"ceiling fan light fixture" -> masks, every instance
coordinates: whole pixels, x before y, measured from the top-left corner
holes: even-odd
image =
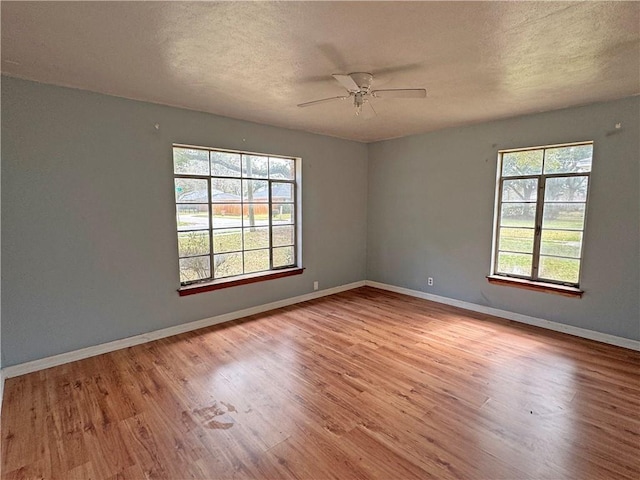
[[[359,92],[354,95],[354,99],[355,115],[358,116],[362,113],[363,106],[364,102],[363,94]]]

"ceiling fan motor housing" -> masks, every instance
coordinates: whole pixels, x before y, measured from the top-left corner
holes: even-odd
[[[373,79],[373,75],[371,73],[361,72],[350,73],[349,75],[357,85],[362,93],[368,93]]]

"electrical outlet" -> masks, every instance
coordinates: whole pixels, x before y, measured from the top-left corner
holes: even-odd
[[[433,278],[431,277],[429,277],[428,280],[428,286],[433,286],[434,282]]]
[[[318,290],[319,286],[319,282],[318,281],[314,281],[313,284],[313,291]]]

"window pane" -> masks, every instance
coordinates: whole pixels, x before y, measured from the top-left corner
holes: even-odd
[[[241,181],[238,179],[216,178],[212,178],[212,202],[217,203],[227,203],[240,202],[242,201],[241,190]]]
[[[211,176],[216,176],[241,177],[241,158],[240,154],[235,153],[211,151],[210,153],[211,157]]]
[[[281,267],[294,265],[294,247],[284,247],[280,248],[273,248],[273,267]]]
[[[180,278],[181,282],[185,282],[205,279],[210,277],[210,256],[200,256],[198,257],[185,258],[179,260],[180,270]]]
[[[526,254],[502,252],[498,252],[498,261],[497,272],[525,276],[531,276],[532,270],[532,255]]]
[[[249,228],[244,228],[244,249],[247,250],[262,248],[269,248],[269,227]]]
[[[577,146],[561,147],[557,148],[547,149],[545,153],[544,174],[590,172],[591,170],[593,145],[579,145]]]
[[[532,150],[516,152],[503,153],[502,160],[502,176],[506,177],[510,176],[531,175],[539,174],[542,172],[543,150]]]
[[[554,280],[569,283],[578,284],[580,261],[576,259],[561,258],[553,257],[541,256],[540,261],[539,278],[543,279]]]
[[[178,233],[179,257],[188,257],[200,255],[208,255],[210,252],[209,235],[209,231],[193,231],[189,232]]]
[[[268,204],[243,204],[243,226],[248,227],[263,226],[267,226],[269,223],[268,216],[269,208]]]
[[[551,255],[578,258],[580,258],[582,241],[582,232],[578,231],[554,230],[542,230],[541,239],[541,245],[540,252],[544,255]]]
[[[506,180],[503,182],[502,199],[503,202],[535,202],[537,199],[538,179],[532,179]]]
[[[500,224],[502,226],[517,227],[534,227],[535,221],[535,212],[536,208],[535,204],[529,203],[508,203],[502,205],[501,211]]]
[[[243,273],[243,269],[242,252],[237,253],[231,253],[216,255],[214,255],[214,278],[222,278],[231,276],[240,275]]]
[[[255,178],[268,178],[268,157],[257,156],[253,155],[242,155],[242,174],[244,177]]]
[[[276,225],[279,224],[293,224],[293,204],[279,204],[273,205],[272,212],[272,224]]]
[[[205,204],[177,204],[176,206],[177,226],[178,230],[190,230],[209,229],[209,219],[208,206]]]
[[[189,179],[175,178],[175,201],[178,203],[208,203],[207,180],[193,179]]]
[[[587,196],[588,176],[575,176],[573,177],[567,177],[549,178],[546,180],[545,193],[545,202],[585,202]]]
[[[290,159],[275,158],[271,157],[269,159],[269,177],[272,179],[282,179],[295,180],[295,161]]]
[[[542,228],[576,230],[582,230],[584,226],[585,207],[585,203],[550,203],[544,205]]]
[[[250,203],[253,202],[269,202],[268,194],[268,180],[242,180],[243,200]]]
[[[214,253],[224,253],[236,251],[241,251],[243,246],[242,241],[242,234],[241,229],[226,229],[222,230],[213,230]]]
[[[288,225],[286,226],[275,226],[272,228],[273,232],[273,246],[285,246],[294,244],[294,225]]]
[[[534,229],[512,228],[500,228],[499,249],[500,251],[507,251],[529,253],[533,253],[534,233]]]
[[[257,250],[249,251],[244,253],[245,273],[250,273],[262,271],[269,270],[269,249],[263,250]]]
[[[173,151],[174,167],[174,173],[179,174],[202,175],[209,175],[209,152],[206,150],[191,149],[174,147]]]
[[[283,183],[271,182],[272,202],[277,203],[285,202],[289,203],[294,201],[293,194],[293,185],[289,183]]]
[[[213,228],[217,228],[242,227],[242,205],[238,204],[212,204]]]

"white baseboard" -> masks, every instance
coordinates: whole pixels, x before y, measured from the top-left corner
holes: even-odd
[[[633,340],[562,324],[538,318],[449,298],[368,280],[352,283],[245,309],[163,329],[40,359],[3,368],[0,372],[0,399],[2,399],[4,380],[10,378],[102,354],[152,341],[253,315],[360,287],[369,286],[466,309],[564,333],[634,350],[640,351],[640,341]]]
[[[337,293],[364,286],[366,281],[360,281],[327,289],[241,310],[167,328],[73,351],[7,367],[1,370],[2,380],[60,365],[125,348],[183,333],[253,315]]]
[[[405,288],[367,280],[365,284],[369,286],[453,306],[477,312],[491,315],[522,323],[597,341],[604,343],[626,348],[633,350],[640,351],[640,341],[625,338],[576,327],[516,313],[445,297]]]

